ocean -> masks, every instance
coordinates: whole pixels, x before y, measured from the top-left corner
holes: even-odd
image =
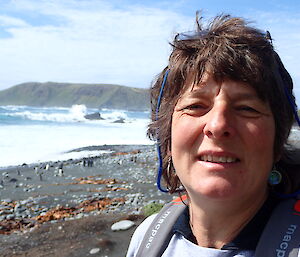
[[[39,162],[64,160],[99,155],[101,151],[84,151],[67,153],[69,151],[77,148],[96,145],[113,144],[152,144],[153,142],[148,139],[146,135],[147,126],[149,122],[149,112],[136,112],[121,110],[113,110],[105,109],[101,110],[88,108],[84,105],[74,105],[70,108],[54,107],[5,106],[0,106],[0,136],[1,140],[0,149],[0,167],[12,166]],[[99,111],[103,120],[90,120],[83,117],[87,114],[91,114]],[[123,123],[115,123],[113,122],[123,120]]]
[[[83,117],[87,114],[91,114],[99,111],[98,109],[92,109],[88,108],[84,105],[74,105],[70,108],[54,107],[5,106],[0,106],[0,168],[18,165],[49,161],[65,160],[100,155],[102,151],[90,151],[68,152],[71,150],[78,148],[96,145],[113,144],[154,144],[146,137],[146,132],[149,121],[150,112],[134,112],[122,110],[114,110],[104,109],[99,112],[105,120],[90,120]],[[298,127],[294,127],[290,138],[294,141],[300,141],[300,131]],[[121,118],[125,123],[113,123]]]

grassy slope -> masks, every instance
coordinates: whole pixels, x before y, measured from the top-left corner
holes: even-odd
[[[47,83],[33,83],[24,83],[2,91],[0,91],[0,105],[18,105],[41,106],[57,106],[68,107],[77,104],[84,104],[88,107],[97,108],[111,108],[118,109],[141,110],[147,110],[149,107],[149,97],[148,90],[144,89],[133,88],[116,85],[96,84],[82,84],[60,83],[47,82]]]

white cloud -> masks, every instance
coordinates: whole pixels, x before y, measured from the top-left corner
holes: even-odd
[[[15,27],[23,27],[28,25],[27,23],[20,19],[13,17],[12,17],[5,15],[0,15],[0,26],[3,27],[8,27],[6,26],[11,27],[11,26]]]
[[[64,4],[54,1],[37,3],[29,1],[14,1],[14,6],[18,11],[23,10],[37,12],[41,15],[51,15],[62,22],[58,25],[49,25],[37,26],[31,25],[7,28],[13,37],[0,40],[0,78],[8,78],[0,80],[0,87],[8,87],[26,81],[62,81],[96,83],[115,83],[143,87],[148,86],[154,75],[165,65],[170,48],[167,43],[171,38],[173,31],[185,25],[192,23],[190,19],[174,12],[151,8],[129,7],[123,10],[113,9],[106,4],[102,5],[98,2],[94,9],[85,8],[81,9],[75,8],[76,1],[68,1]],[[22,24],[28,24],[24,19]],[[81,2],[82,7],[84,3],[88,2]],[[22,20],[18,19],[21,25]]]

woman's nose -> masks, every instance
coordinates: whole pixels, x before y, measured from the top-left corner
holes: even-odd
[[[203,130],[204,134],[208,137],[217,139],[222,138],[228,138],[232,136],[234,132],[233,125],[232,117],[229,111],[227,106],[216,106],[211,109],[207,114],[207,118],[206,123]]]

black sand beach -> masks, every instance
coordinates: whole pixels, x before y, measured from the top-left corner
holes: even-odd
[[[143,207],[152,201],[164,203],[170,201],[171,196],[159,192],[155,185],[157,162],[155,147],[147,145],[107,145],[103,146],[94,146],[81,149],[75,149],[75,151],[89,150],[106,150],[110,152],[93,158],[26,165],[1,169],[0,178],[0,248],[1,256],[102,256],[115,257],[124,256],[132,234],[137,226],[143,219]],[[136,224],[128,230],[112,231],[110,226],[119,220],[131,220]]]

